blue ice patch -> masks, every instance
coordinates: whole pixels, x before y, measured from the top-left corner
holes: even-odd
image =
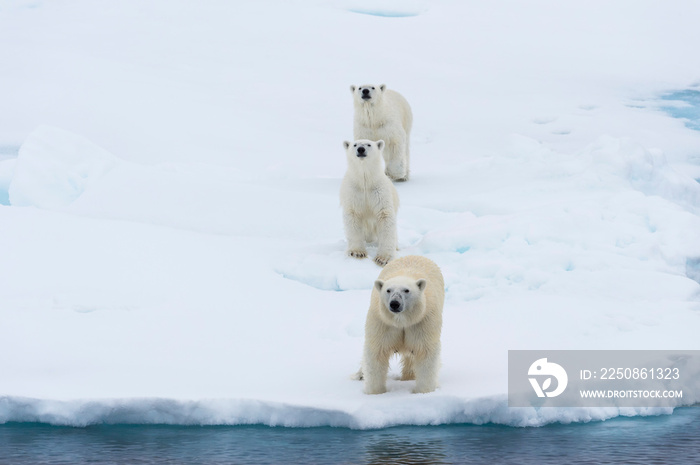
[[[4,171],[0,169],[0,205],[10,206],[8,188],[9,190],[9,184],[12,176],[11,171]],[[19,146],[9,145],[0,145],[0,162],[17,158],[19,150]]]
[[[700,90],[687,89],[676,91],[663,95],[661,98],[666,101],[680,103],[680,105],[666,105],[659,107],[672,117],[685,120],[685,125],[689,128],[700,131]]]
[[[699,283],[700,283],[700,257],[690,257],[686,259],[686,276],[691,279]]]
[[[383,17],[407,17],[418,16],[420,12],[412,10],[406,10],[402,11],[398,10],[373,8],[369,9],[361,8],[352,8],[348,10],[355,13]]]

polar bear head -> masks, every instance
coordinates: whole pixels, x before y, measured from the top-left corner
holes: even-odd
[[[398,326],[409,326],[418,322],[423,318],[425,311],[425,297],[424,293],[427,283],[426,279],[416,279],[405,276],[397,276],[384,281],[377,279],[374,284],[382,304],[381,311],[385,320],[389,316]]]
[[[346,141],[343,142],[344,149],[345,147],[349,166],[362,166],[368,169],[376,168],[376,164],[380,166],[383,159],[382,152],[386,143],[382,140],[374,141],[363,139],[352,142]]]
[[[351,85],[350,88],[356,102],[361,103],[374,104],[381,101],[383,95],[386,89],[386,85],[382,84],[377,86],[369,84],[359,86]]]

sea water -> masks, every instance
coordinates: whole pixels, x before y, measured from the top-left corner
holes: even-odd
[[[521,465],[566,464],[700,464],[700,407],[678,408],[672,415],[620,418],[592,423],[520,428],[492,425],[408,426],[374,430],[354,430],[342,428],[292,428],[257,426],[96,425],[81,428],[19,423],[0,425],[0,464],[7,464],[291,464],[516,464]]]

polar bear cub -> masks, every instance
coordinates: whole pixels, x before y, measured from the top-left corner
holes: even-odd
[[[359,86],[352,85],[350,88],[354,97],[354,139],[384,140],[387,144],[383,154],[386,165],[386,173],[393,181],[408,181],[410,172],[409,167],[409,141],[413,118],[410,106],[405,98],[397,92],[386,88],[386,84],[376,85],[367,84]]]
[[[377,254],[374,260],[380,266],[386,265],[394,256],[397,246],[397,230],[396,217],[399,204],[398,192],[382,170],[382,152],[385,145],[384,141],[357,140],[353,143],[344,141],[348,165],[346,173],[342,181],[340,191],[340,202],[342,207],[345,232],[348,244],[347,255],[361,259],[367,256],[366,243],[376,241],[378,246]]]
[[[438,266],[432,260],[419,256],[405,256],[392,261],[382,270],[374,284],[365,327],[365,339],[362,366],[359,378],[365,378],[365,394],[380,394],[386,392],[386,381],[390,357],[395,353],[401,354],[402,370],[401,380],[417,380],[413,393],[424,393],[434,391],[438,385],[438,373],[440,365],[442,314],[445,293],[443,276]]]

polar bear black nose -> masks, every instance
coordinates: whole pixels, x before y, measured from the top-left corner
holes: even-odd
[[[395,300],[392,300],[390,303],[390,307],[393,312],[398,312],[398,310],[400,307],[400,302]]]
[[[365,95],[369,94],[369,89],[366,88],[362,90],[363,95]]]
[[[365,151],[367,150],[363,147],[359,147],[357,150],[357,155],[360,156],[365,156]]]

